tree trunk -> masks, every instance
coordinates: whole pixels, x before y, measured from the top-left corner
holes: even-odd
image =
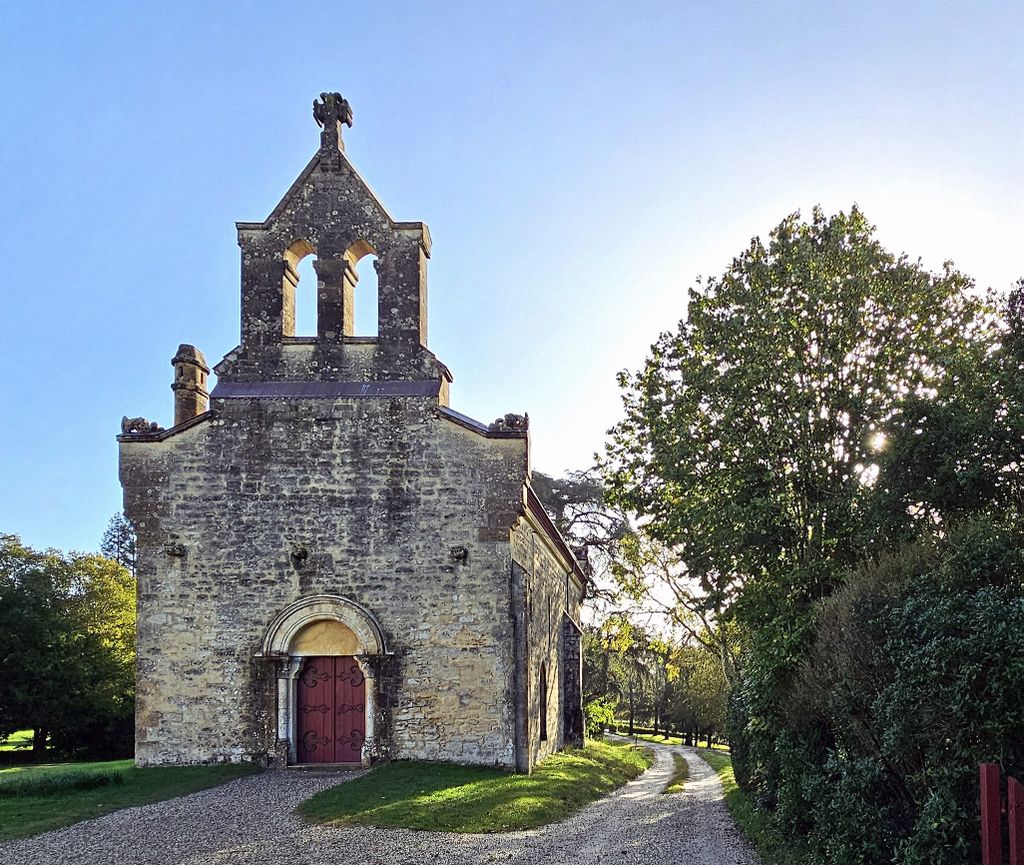
[[[602,679],[603,677],[602,693],[603,697],[607,697],[609,692],[608,680],[609,666],[609,651],[605,646],[602,655]]]
[[[33,742],[32,749],[33,755],[37,758],[42,756],[46,749],[46,743],[48,736],[48,731],[44,729],[33,729]]]

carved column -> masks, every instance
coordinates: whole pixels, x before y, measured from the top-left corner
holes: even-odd
[[[285,755],[287,764],[296,762],[296,688],[295,683],[301,670],[303,658],[290,656],[278,661],[277,680],[277,742],[276,753]]]
[[[378,755],[376,735],[376,715],[380,704],[379,693],[379,666],[380,656],[372,655],[356,655],[355,658],[365,678],[365,723],[364,740],[362,752],[362,765],[369,767]]]

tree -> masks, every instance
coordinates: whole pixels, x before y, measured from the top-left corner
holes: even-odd
[[[635,515],[640,534],[661,545],[667,566],[659,584],[670,593],[673,580],[686,580],[698,607],[735,632],[742,649],[729,704],[730,741],[737,780],[753,789],[781,833],[798,842],[809,861],[884,863],[968,862],[976,789],[968,767],[994,757],[1015,768],[1024,757],[1012,718],[1020,714],[1010,682],[1021,673],[1020,641],[1010,622],[1020,619],[1022,578],[1016,540],[1004,527],[1018,525],[1024,496],[1024,287],[1019,285],[1004,308],[946,263],[939,274],[883,249],[857,208],[828,218],[817,208],[807,223],[794,214],[773,230],[767,245],[756,238],[723,274],[691,289],[687,319],[657,340],[642,371],[621,376],[626,418],[613,429],[601,468],[613,506]],[[897,548],[914,552],[885,566],[883,555]],[[685,716],[696,708],[683,698],[676,707]]]
[[[128,570],[134,578],[136,574],[136,534],[133,526],[123,513],[119,511],[112,516],[102,537],[100,550],[103,556],[120,564]]]
[[[735,679],[738,657],[735,627],[730,624],[720,603],[710,604],[700,585],[690,575],[673,550],[641,529],[626,535],[616,547],[610,569],[620,596],[632,601],[635,606],[629,611],[634,619],[649,620],[658,616],[665,631],[685,634],[686,640],[718,659],[723,674],[729,682]]]
[[[666,713],[673,726],[682,732],[688,744],[697,744],[698,734],[702,732],[708,737],[723,734],[726,726],[726,710],[730,686],[715,655],[702,647],[684,643],[673,647],[670,663],[671,685]]]
[[[0,538],[0,738],[26,726],[34,730],[33,750],[40,752],[45,748],[49,728],[43,718],[49,714],[36,693],[37,680],[52,681],[57,673],[50,662],[57,625],[55,587],[45,572],[45,563],[40,555],[22,545],[17,537],[3,534]]]
[[[658,339],[644,368],[635,375],[621,374],[626,417],[612,431],[602,468],[613,504],[639,515],[646,533],[666,545],[701,590],[707,609],[726,610],[743,598],[754,621],[781,598],[804,606],[830,591],[836,567],[853,562],[875,537],[868,507],[887,433],[907,397],[925,396],[942,386],[958,346],[987,332],[986,306],[970,293],[971,282],[947,264],[938,276],[881,248],[861,211],[827,217],[816,208],[809,223],[792,214],[773,230],[766,246],[757,237],[723,274],[690,291],[687,320]],[[766,591],[771,600],[754,604]]]
[[[991,515],[1024,508],[1024,321],[1024,283],[1018,283],[1004,305],[990,298],[989,306],[1002,312],[988,324],[984,338],[968,338],[946,356],[945,375],[931,392],[907,395],[889,427],[876,494],[876,519],[892,536],[912,538],[922,532],[947,531],[955,522],[983,514]]]
[[[627,515],[609,506],[602,480],[594,470],[568,472],[564,477],[556,478],[541,472],[533,472],[532,485],[549,516],[587,570],[590,581],[588,592],[590,597],[614,603],[616,593],[612,570],[613,563],[617,560],[620,545],[633,531]]]
[[[680,630],[720,659],[725,675],[731,678],[735,672],[736,648],[729,630],[716,613],[705,606],[699,589],[666,546],[633,526],[629,515],[612,505],[601,476],[594,470],[570,472],[565,478],[554,478],[540,472],[534,472],[533,486],[545,508],[563,535],[573,542],[589,568],[591,608],[599,608],[606,625],[631,620],[639,627],[650,627],[656,618],[664,631]]]
[[[659,695],[659,640],[639,627],[626,616],[615,615],[607,617],[600,625],[589,625],[584,628],[583,657],[584,703],[606,705],[626,716],[631,734],[639,719],[657,718]]]
[[[40,553],[23,546],[14,535],[0,536],[0,735],[30,727],[34,732],[34,750],[41,751],[49,743],[65,754],[85,752],[106,756],[130,752],[134,685],[135,579],[118,563],[93,555],[62,555],[54,551]]]

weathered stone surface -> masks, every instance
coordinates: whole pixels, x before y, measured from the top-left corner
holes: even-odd
[[[566,745],[566,718],[571,717],[573,708],[580,708],[580,657],[578,652],[566,654],[565,620],[578,631],[580,595],[579,585],[564,565],[564,560],[546,532],[538,530],[527,518],[522,518],[514,525],[511,539],[512,553],[522,583],[524,645],[522,665],[525,676],[524,695],[526,710],[523,715],[524,730],[521,735],[527,743],[529,766]],[[547,706],[541,706],[541,666],[545,668],[548,687]],[[547,739],[541,738],[541,712],[546,713]]]
[[[171,386],[175,396],[174,409],[174,422],[177,426],[208,411],[209,395],[207,387],[207,377],[210,371],[206,364],[204,354],[192,345],[182,344],[171,361],[175,371],[174,381]]]
[[[338,148],[341,121],[329,118],[339,134],[330,153],[331,136],[266,222],[238,224],[242,253],[242,343],[216,367],[219,381],[206,410],[205,362],[197,349],[183,345],[175,359],[176,427],[133,429],[119,437],[125,512],[138,531],[139,620],[136,760],[141,764],[253,760],[279,765],[295,758],[294,681],[301,659],[315,650],[355,656],[367,677],[367,735],[363,761],[396,757],[495,763],[528,771],[535,761],[561,746],[579,696],[579,659],[566,635],[577,618],[583,581],[578,566],[528,490],[528,424],[512,414],[491,429],[446,409],[451,374],[426,348],[426,278],[429,235],[423,223],[394,223]],[[378,256],[380,334],[375,340],[350,336],[352,263],[370,251]],[[291,336],[297,259],[317,253],[319,336],[303,340]],[[548,680],[547,737],[540,740],[539,676],[542,663]],[[301,388],[301,382],[409,382],[405,385]]]

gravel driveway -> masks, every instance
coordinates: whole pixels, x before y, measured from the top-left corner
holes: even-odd
[[[760,861],[740,837],[721,800],[722,790],[716,775],[693,749],[653,746],[658,760],[644,775],[562,823],[531,831],[490,835],[467,835],[358,827],[308,827],[290,814],[296,804],[318,791],[337,783],[339,775],[294,770],[262,773],[173,800],[125,810],[33,838],[0,844],[0,861],[7,865],[229,865],[298,865],[341,862],[347,865],[387,865],[463,863],[640,863],[650,865],[756,865]],[[659,795],[672,774],[671,750],[683,752],[690,766],[690,780],[682,794]]]

